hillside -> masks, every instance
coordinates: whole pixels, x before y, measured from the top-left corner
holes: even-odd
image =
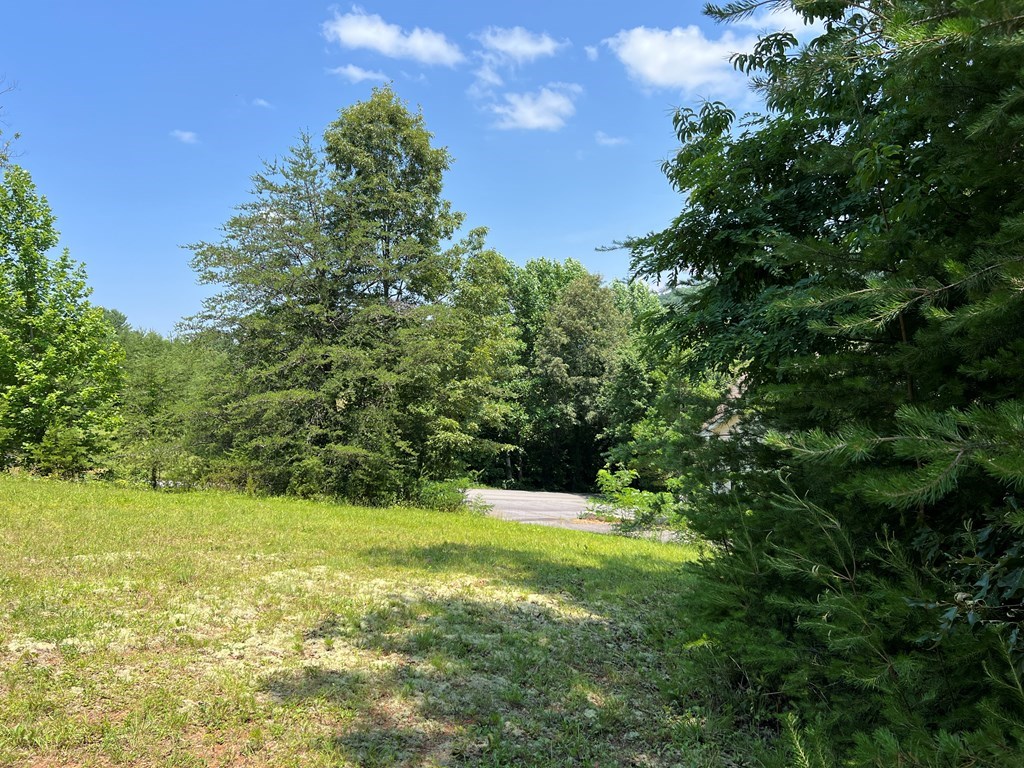
[[[408,509],[370,509],[213,493],[166,494],[0,475],[0,765],[292,766],[401,765],[672,765],[693,752],[700,725],[671,706],[671,622],[688,587],[678,567],[694,553],[681,547],[512,524],[467,514],[431,513]]]

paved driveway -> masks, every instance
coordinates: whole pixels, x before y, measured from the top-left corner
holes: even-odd
[[[585,509],[589,497],[579,494],[482,489],[472,489],[466,493],[468,499],[479,499],[492,507],[489,514],[500,519],[540,525],[601,533],[612,533],[612,527],[609,523],[592,520],[582,520],[578,517]]]

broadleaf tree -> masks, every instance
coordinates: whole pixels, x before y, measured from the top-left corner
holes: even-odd
[[[433,147],[421,113],[411,113],[390,87],[375,88],[370,98],[343,109],[325,132],[325,152],[331,167],[331,184],[327,200],[330,206],[333,235],[343,241],[352,279],[362,295],[388,303],[429,301],[442,295],[449,286],[452,264],[441,243],[451,237],[463,219],[442,196],[443,176],[451,164],[451,156],[444,147]]]
[[[59,243],[54,216],[45,198],[39,195],[27,171],[16,165],[7,165],[0,188],[0,466],[20,465],[49,474],[73,476],[100,466],[117,426],[115,400],[121,383],[123,354],[101,308],[91,305],[84,269],[73,261],[66,249],[53,259],[47,254]]]
[[[607,424],[600,395],[613,374],[620,351],[625,341],[626,320],[617,307],[612,289],[602,285],[599,276],[588,274],[569,283],[547,313],[536,338],[531,369],[532,389],[529,403],[531,423],[527,455],[542,486],[581,490],[591,488],[602,462],[603,444],[599,437]]]

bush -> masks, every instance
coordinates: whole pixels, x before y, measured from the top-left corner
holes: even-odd
[[[438,481],[423,481],[420,485],[415,500],[417,505],[427,509],[451,512],[466,508],[466,500],[465,496],[470,484],[468,477]]]

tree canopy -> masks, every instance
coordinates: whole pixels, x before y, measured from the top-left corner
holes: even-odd
[[[22,466],[62,475],[75,475],[97,466],[116,429],[115,398],[120,387],[122,353],[101,309],[91,306],[83,268],[73,262],[65,249],[55,260],[46,256],[58,243],[55,219],[44,197],[39,196],[28,173],[17,165],[7,165],[0,188],[0,467]]]

